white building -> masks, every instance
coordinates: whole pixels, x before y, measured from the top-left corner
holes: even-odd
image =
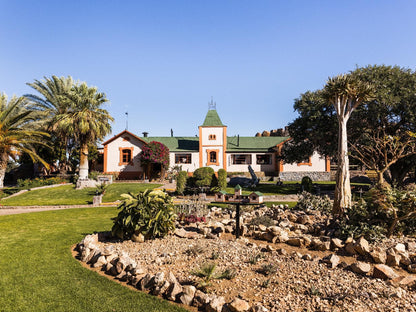
[[[284,180],[300,180],[305,175],[309,175],[314,180],[329,180],[329,161],[321,157],[316,153],[303,163],[286,164],[276,158],[284,144],[290,137],[227,137],[227,126],[223,125],[215,109],[209,109],[203,124],[199,128],[199,137],[140,137],[126,130],[103,143],[104,147],[104,173],[118,173],[121,179],[142,179],[144,171],[140,163],[139,155],[144,145],[152,141],[156,141],[164,144],[169,148],[170,156],[170,167],[179,165],[191,175],[198,168],[208,166],[213,168],[216,173],[221,168],[229,172],[248,172],[248,164],[261,176],[279,176]]]

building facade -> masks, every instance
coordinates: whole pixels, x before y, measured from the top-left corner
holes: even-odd
[[[249,165],[261,176],[278,176],[283,180],[299,180],[305,175],[313,176],[312,180],[329,180],[329,161],[321,157],[316,153],[303,163],[291,164],[286,164],[277,158],[284,143],[290,139],[289,137],[253,137],[227,136],[227,127],[222,122],[215,109],[209,109],[203,123],[199,128],[199,137],[152,137],[144,136],[140,137],[126,130],[103,143],[104,149],[104,173],[117,173],[120,179],[144,179],[144,169],[140,162],[139,155],[144,145],[152,141],[156,141],[168,146],[170,153],[170,167],[180,166],[191,175],[197,169],[201,167],[212,167],[216,173],[219,169],[224,169],[228,172],[243,173],[248,172]]]

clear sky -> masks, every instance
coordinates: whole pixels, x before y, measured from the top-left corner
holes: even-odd
[[[110,102],[106,107],[115,119],[112,136],[126,128],[126,110],[129,114],[128,130],[138,135],[145,131],[151,136],[170,136],[171,127],[175,136],[195,136],[198,132],[198,125],[202,124],[212,96],[217,105],[217,110],[230,135],[254,136],[256,132],[283,127],[297,116],[293,109],[294,99],[304,92],[321,88],[328,77],[353,70],[357,66],[372,64],[394,65],[414,69],[416,65],[416,1],[385,0],[363,1],[212,0],[208,1],[196,0],[102,1],[48,1],[0,0],[0,93],[21,95],[35,92],[25,83],[53,75],[62,76],[69,75],[105,92]]]

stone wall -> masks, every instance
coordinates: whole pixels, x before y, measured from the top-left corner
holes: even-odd
[[[330,172],[281,172],[279,176],[282,182],[283,181],[301,181],[304,176],[307,176],[311,178],[313,182],[318,181],[330,181],[331,177]]]

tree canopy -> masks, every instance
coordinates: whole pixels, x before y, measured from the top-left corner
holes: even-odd
[[[350,148],[350,155],[359,163],[364,165],[368,169],[372,169],[380,173],[380,178],[388,171],[391,177],[401,180],[412,167],[405,164],[415,165],[413,148],[415,140],[410,134],[416,130],[416,74],[409,69],[401,68],[397,66],[372,65],[362,68],[358,68],[350,73],[352,77],[361,81],[371,83],[374,87],[373,97],[358,107],[348,122],[348,140]],[[294,108],[300,115],[288,127],[292,140],[282,150],[282,156],[286,162],[300,161],[309,155],[315,150],[322,155],[331,157],[337,162],[338,127],[335,107],[328,106],[323,95],[323,90],[308,91],[295,100]],[[398,145],[405,146],[403,150]],[[361,148],[365,146],[368,150]]]

